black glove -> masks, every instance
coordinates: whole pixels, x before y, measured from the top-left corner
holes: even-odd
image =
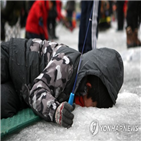
[[[74,105],[72,106],[68,103],[66,102],[64,102],[60,104],[57,109],[55,115],[55,119],[56,123],[62,126],[67,128],[71,127],[72,123],[73,125],[73,121],[74,115],[72,113],[73,109],[74,111],[75,106]]]

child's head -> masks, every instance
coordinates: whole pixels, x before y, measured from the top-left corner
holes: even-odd
[[[113,106],[113,104],[112,99],[111,99],[106,87],[105,86],[102,82],[99,77],[93,75],[89,75],[87,78],[87,98],[91,98],[93,102],[96,102],[96,107],[101,108],[108,108]]]

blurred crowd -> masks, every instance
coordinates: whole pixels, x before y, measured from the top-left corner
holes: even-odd
[[[77,26],[84,28],[85,28],[76,23],[81,23],[82,21],[86,15],[90,13],[93,3],[93,1],[86,1],[89,5],[84,4],[84,1],[68,1],[66,0],[64,5],[64,1],[59,0],[49,1],[13,1],[1,0],[1,39],[2,41],[6,40],[8,35],[9,39],[8,40],[12,37],[20,37],[21,28],[25,28],[25,38],[37,38],[49,40],[56,40],[60,38],[56,34],[56,27],[59,23],[63,24],[71,33],[75,28]],[[111,22],[116,20],[117,24],[117,31],[125,31],[127,36],[126,41],[128,48],[132,47],[141,46],[141,42],[138,37],[138,30],[140,25],[141,19],[141,1],[127,1],[129,0],[121,1],[117,1],[115,0],[111,1],[105,0],[101,0],[97,6],[95,1],[96,6],[99,11],[97,19],[97,31],[105,30],[111,27]],[[12,30],[13,27],[17,27],[13,31]],[[86,13],[86,7],[89,8]],[[96,32],[96,38],[99,32]],[[12,28],[8,30],[8,26]],[[81,11],[84,11],[82,14]],[[85,34],[86,30],[85,31],[83,34]],[[6,33],[7,30],[7,35]]]

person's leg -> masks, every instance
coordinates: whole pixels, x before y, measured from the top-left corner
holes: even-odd
[[[67,10],[67,17],[69,24],[70,27],[72,27],[72,19],[73,11],[69,10]]]
[[[141,23],[141,1],[138,1],[138,13],[139,21],[138,22],[140,26]]]
[[[86,33],[89,21],[90,15],[91,9],[92,11],[93,1],[82,1],[81,4],[81,13],[80,26],[79,35],[79,39],[78,48],[80,52],[82,52],[82,48],[84,43]],[[92,23],[90,22],[89,28],[87,36],[87,38],[85,46],[84,53],[85,53],[91,50],[92,49],[91,40],[91,27]]]
[[[94,49],[96,48],[98,36],[98,29],[99,15],[99,9],[100,5],[99,1],[94,1],[93,5],[92,14],[91,30],[91,48]]]
[[[19,109],[20,102],[19,98],[16,93],[14,89],[14,87],[12,83],[13,82],[8,82],[1,84],[1,118],[6,118],[14,116],[18,111]]]
[[[127,21],[127,26],[126,30],[127,38],[127,45],[128,49],[130,47],[135,47],[140,45],[141,43],[138,38],[137,31],[138,33],[138,27],[139,15],[138,17],[140,10],[140,2],[136,1],[129,1],[128,3],[127,18],[126,17]],[[139,5],[139,9],[138,7]]]
[[[136,44],[136,46],[141,46],[141,42],[138,37],[138,31],[141,21],[141,1],[137,1],[136,4],[136,9],[135,13],[136,17],[136,22],[134,22],[134,31],[133,32]]]
[[[53,18],[52,20],[52,24],[53,36],[54,39],[58,39],[58,37],[56,35],[56,18]]]
[[[139,17],[141,17],[138,15],[141,15],[141,2],[139,1],[129,1],[128,3],[127,18],[127,27],[129,27],[129,25],[132,29],[133,31],[136,27],[137,29],[140,23]]]
[[[135,6],[135,2],[133,1],[128,1],[127,18],[126,16],[127,25],[126,29],[127,39],[127,46],[128,48],[133,47],[137,46],[136,45],[134,38],[133,32],[134,28],[134,23],[136,18],[134,16]]]
[[[1,47],[1,83],[4,83],[10,80],[9,65],[9,42],[2,42]]]
[[[14,87],[12,83],[11,81],[10,83],[11,79],[9,69],[9,55],[10,41],[6,42],[2,42],[1,47],[1,118],[5,118],[10,117],[16,114],[18,110],[20,107],[20,102],[19,97],[16,93],[14,89]]]
[[[86,30],[86,18],[87,14],[86,16],[87,7],[87,3],[85,1],[81,1],[81,16],[80,20],[79,35],[78,48],[79,52],[82,52],[82,49],[85,36]]]
[[[117,20],[118,28],[117,29],[118,31],[123,30],[124,20],[124,12],[123,11],[124,1],[117,1]]]
[[[48,18],[47,21],[47,26],[49,37],[49,39],[52,39],[51,30],[51,18]]]

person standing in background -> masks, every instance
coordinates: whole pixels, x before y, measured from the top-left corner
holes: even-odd
[[[20,24],[17,22],[20,20],[21,10],[24,6],[24,1],[16,1],[15,3],[12,1],[2,1],[1,4],[2,4],[1,7],[1,40],[4,41],[11,38],[12,37],[17,37],[15,38],[19,37],[20,33]],[[5,31],[6,26],[5,28],[6,22],[8,26],[11,30],[13,28],[12,32],[9,30],[7,28]],[[17,25],[18,28],[14,27]],[[8,31],[8,33],[7,35],[6,30]]]
[[[97,0],[96,1],[85,1],[81,1],[81,15],[80,22],[79,33],[79,37],[78,48],[79,52],[83,52],[82,51],[83,46],[86,33],[89,21],[90,21],[90,25],[89,28],[86,42],[84,52],[82,53],[85,53],[95,48],[96,48],[96,42],[98,35],[98,28],[97,24],[98,25],[100,9],[101,2],[100,2]],[[92,11],[92,17],[90,17],[91,9]],[[93,2],[94,2],[94,6],[93,3]]]
[[[68,20],[70,30],[72,31],[73,29],[72,21],[73,13],[75,10],[75,1],[67,1],[66,6],[67,18],[67,22]]]
[[[31,38],[39,38],[43,40],[46,39],[48,39],[47,21],[49,10],[50,8],[51,10],[51,6],[50,1],[35,1],[32,6],[29,12],[26,23],[26,36],[24,36],[28,39]]]
[[[127,23],[126,32],[127,38],[126,42],[127,44],[127,48],[141,46],[141,42],[138,38],[138,30],[141,20],[141,1],[128,1],[127,18],[126,16]]]

